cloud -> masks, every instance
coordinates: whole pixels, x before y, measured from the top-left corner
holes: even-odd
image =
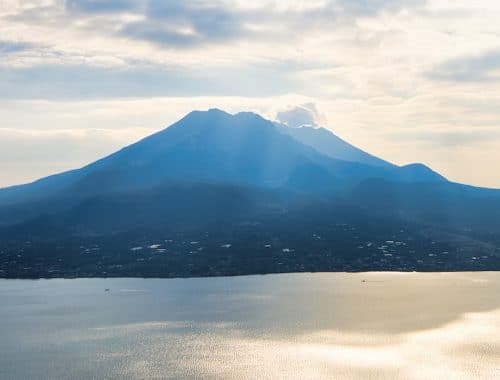
[[[276,116],[276,120],[290,127],[294,128],[304,126],[310,126],[315,127],[322,126],[325,120],[323,115],[319,111],[314,103],[308,103],[298,106],[290,107],[283,111],[279,111]]]
[[[496,83],[500,81],[500,49],[477,56],[469,57],[464,57],[448,61],[440,65],[434,70],[428,73],[428,76],[432,79],[463,82],[478,82],[487,84],[488,83]]]
[[[232,40],[236,39],[247,33],[244,27],[245,18],[248,17],[248,12],[238,11],[231,7],[226,7],[221,3],[209,3],[205,1],[177,2],[149,1],[146,8],[145,20],[128,24],[119,32],[126,36],[150,41],[159,44],[171,45],[182,48],[188,48],[194,45]]]
[[[483,147],[489,146],[494,147],[500,143],[500,129],[496,128],[462,128],[458,128],[450,130],[439,130],[433,129],[429,130],[421,129],[416,129],[397,132],[393,134],[392,139],[403,141],[411,141],[417,144],[423,144],[427,146],[434,146],[440,148],[467,147],[465,146],[473,147],[479,145]]]
[[[16,53],[32,49],[33,45],[28,43],[22,42],[12,41],[0,40],[0,56],[8,55],[9,54]]]
[[[342,0],[338,1],[333,1],[329,2],[330,7],[339,7],[343,9],[344,13],[347,13],[357,15],[372,15],[382,11],[397,11],[401,9],[408,8],[423,7],[427,2],[427,0],[356,0],[352,1],[348,0]]]
[[[223,95],[240,96],[268,96],[289,93],[303,88],[299,79],[293,77],[289,71],[281,71],[273,65],[261,65],[234,67],[217,67],[211,66],[192,70],[175,66],[168,67],[157,65],[136,65],[129,67],[96,67],[91,64],[76,64],[70,65],[60,65],[56,64],[30,67],[8,68],[0,67],[0,99],[75,99],[143,97]]]
[[[66,7],[69,11],[76,12],[99,13],[131,12],[139,10],[140,1],[130,0],[67,0],[65,3]]]
[[[333,23],[353,22],[357,17],[374,15],[383,11],[395,12],[404,8],[422,7],[427,2],[423,0],[345,0],[313,1],[311,6],[287,4],[279,1],[260,1],[248,6],[241,2],[195,0],[187,2],[181,1],[148,0],[138,1],[116,1],[69,0],[66,4],[66,11],[74,17],[109,15],[115,13],[123,13],[134,14],[136,19],[125,23],[116,29],[117,34],[130,38],[151,42],[160,46],[180,48],[184,49],[206,44],[220,43],[245,38],[275,38],[282,34],[282,30],[300,30],[304,28],[304,19],[309,21],[307,28],[315,29],[331,27]],[[291,35],[286,33],[290,40]]]

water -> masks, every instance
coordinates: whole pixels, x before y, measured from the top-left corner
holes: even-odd
[[[457,379],[500,378],[500,273],[485,272],[481,273],[440,273],[298,274],[196,279],[130,279],[24,280],[0,280],[0,379],[78,379],[195,378],[260,379],[264,378],[301,379],[433,379],[446,378]]]

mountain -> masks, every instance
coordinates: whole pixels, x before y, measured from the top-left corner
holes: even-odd
[[[166,183],[213,183],[236,184],[263,187],[276,187],[281,186],[290,179],[290,173],[300,167],[330,166],[327,158],[287,137],[277,133],[271,123],[254,114],[244,113],[233,116],[219,110],[214,109],[204,112],[194,111],[173,125],[159,132],[83,168],[44,178],[33,183],[0,190],[0,204],[15,204],[47,199],[55,196],[64,197],[69,194],[73,198],[80,198],[96,194],[147,188]]]
[[[275,123],[281,132],[290,136],[302,143],[313,148],[323,154],[332,158],[352,162],[356,162],[367,165],[385,167],[390,167],[395,166],[390,163],[363,151],[340,138],[328,129],[321,127],[316,128],[311,126],[290,127],[284,124],[279,123]]]
[[[373,214],[390,216],[423,224],[433,228],[461,231],[469,231],[479,234],[496,234],[500,228],[500,190],[478,188],[460,184],[445,182],[394,183],[380,179],[371,179],[361,182],[350,194],[350,198]]]
[[[370,154],[350,144],[337,136],[328,129],[321,127],[304,126],[298,127],[292,127],[279,123],[275,123],[279,130],[281,132],[292,137],[298,141],[333,159],[348,161],[376,167],[395,170],[397,166]],[[407,182],[430,181],[444,181],[445,178],[423,164],[409,164],[399,168],[400,180]]]
[[[274,123],[253,113],[244,112],[233,115],[217,109],[193,111],[171,126],[84,167],[41,179],[29,184],[0,189],[0,255],[6,253],[8,259],[0,260],[0,272],[14,277],[37,273],[47,274],[48,267],[74,276],[85,262],[93,276],[92,268],[105,258],[116,275],[165,275],[165,270],[141,272],[143,259],[176,267],[169,275],[257,273],[273,271],[322,270],[396,269],[407,270],[441,268],[448,269],[493,267],[497,257],[496,244],[500,244],[500,192],[452,183],[423,164],[396,166],[362,151],[342,140],[326,129],[292,128]],[[162,259],[130,256],[130,249],[147,241],[171,241],[173,236],[177,243],[174,256]],[[454,253],[451,259],[438,262],[426,254],[437,248]],[[476,263],[467,255],[479,247],[488,260]],[[396,251],[379,248],[396,239],[401,239]],[[86,256],[89,249],[96,254],[103,246],[108,253],[92,259]],[[190,249],[189,241],[205,241],[201,251]],[[295,252],[289,262],[282,254]],[[128,263],[130,272],[123,271],[123,260]],[[233,245],[239,249],[228,251],[228,247]],[[379,257],[381,252],[389,256]]]
[[[362,179],[377,177],[405,181],[424,181],[445,180],[440,176],[427,170],[411,171],[388,164],[372,166],[355,160],[340,159],[327,155],[311,146],[282,133],[283,129],[253,113],[241,113],[232,115],[216,109],[203,112],[195,110],[173,125],[111,155],[79,169],[41,179],[33,183],[0,190],[0,205],[21,203],[58,197],[80,198],[92,195],[149,188],[166,183],[213,183],[270,188],[286,188],[307,191],[344,188]],[[338,144],[340,153],[347,150]],[[347,158],[343,153],[339,157]]]

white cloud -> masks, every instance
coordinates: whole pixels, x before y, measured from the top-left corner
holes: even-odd
[[[276,116],[276,120],[290,127],[294,128],[304,126],[319,127],[325,125],[325,118],[318,110],[315,103],[308,103],[297,106],[290,106],[284,110],[278,111]]]

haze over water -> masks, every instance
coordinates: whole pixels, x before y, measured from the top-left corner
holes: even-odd
[[[23,280],[0,280],[0,327],[0,379],[173,378],[195,378],[380,379],[384,378],[401,379],[492,379],[500,376],[500,273],[477,272],[473,273],[336,273],[275,275],[222,278],[170,279],[92,279],[27,281]]]

